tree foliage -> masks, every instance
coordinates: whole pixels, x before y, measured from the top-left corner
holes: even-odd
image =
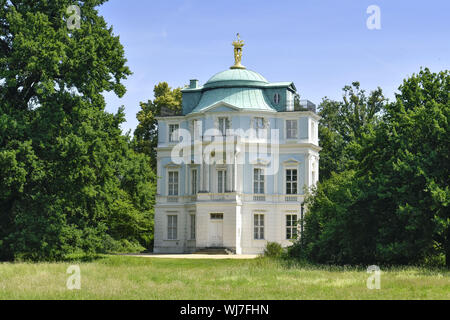
[[[319,114],[321,117],[319,129],[319,139],[322,148],[320,166],[320,180],[324,181],[330,178],[333,172],[339,173],[354,166],[355,154],[355,148],[364,133],[368,131],[370,127],[377,124],[386,103],[386,99],[383,95],[382,90],[378,88],[367,95],[365,90],[360,89],[360,82],[353,82],[351,86],[345,86],[343,89],[343,97],[342,101],[336,101],[324,98],[319,107]]]
[[[136,151],[149,155],[152,160],[152,167],[156,172],[156,150],[158,138],[158,130],[156,117],[160,115],[162,110],[164,109],[174,114],[180,114],[182,106],[182,97],[181,88],[172,89],[166,82],[159,82],[154,88],[154,100],[148,100],[146,103],[142,102],[140,103],[141,109],[137,114],[137,118],[139,122],[134,134]]]
[[[353,140],[354,160],[352,170],[333,175],[312,192],[307,201],[309,209],[306,219],[303,254],[313,261],[332,263],[368,263],[407,264],[422,263],[446,255],[446,265],[450,267],[450,249],[449,170],[449,156],[450,72],[433,73],[426,68],[402,82],[394,102],[387,104],[378,125],[369,125],[358,133],[359,139]]]
[[[131,74],[127,66],[122,45],[95,8],[106,1],[100,0],[77,1],[82,13],[81,28],[72,30],[67,29],[67,7],[74,2],[66,0],[51,1],[11,0],[0,0],[0,259],[22,258],[41,260],[61,259],[68,254],[81,251],[89,253],[120,249],[122,243],[149,245],[151,238],[153,208],[151,201],[154,190],[154,174],[148,166],[149,159],[144,155],[136,154],[130,147],[130,138],[122,135],[120,125],[124,120],[123,108],[114,115],[104,111],[105,103],[102,92],[113,91],[120,97],[126,92],[122,80]]]

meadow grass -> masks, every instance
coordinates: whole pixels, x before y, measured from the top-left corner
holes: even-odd
[[[263,258],[248,260],[214,260],[168,259],[122,256],[104,256],[91,262],[67,263],[0,263],[0,299],[202,299],[222,299],[226,300],[241,299],[283,299],[450,299],[450,271],[446,270],[410,267],[382,269],[380,290],[367,290],[366,282],[369,275],[364,268],[348,268],[304,265]],[[81,290],[67,290],[66,285],[67,278],[71,275],[66,273],[68,267],[73,264],[79,264],[81,271]]]

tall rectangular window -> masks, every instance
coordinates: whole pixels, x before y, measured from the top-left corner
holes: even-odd
[[[257,194],[264,194],[264,180],[263,169],[254,169],[254,193]]]
[[[297,130],[298,132],[297,124],[298,124],[297,120],[286,120],[286,138],[289,139],[296,139],[297,137]]]
[[[262,214],[255,214],[254,217],[254,239],[259,240],[265,239],[264,238],[264,215]]]
[[[291,240],[296,239],[297,237],[297,223],[298,225],[297,215],[295,214],[290,214],[286,215],[286,239]]]
[[[263,138],[264,136],[264,118],[260,117],[256,117],[255,120],[255,127],[256,133],[258,138]]]
[[[169,127],[169,142],[177,142],[179,140],[178,133],[179,125],[177,124],[170,124]]]
[[[177,215],[168,215],[168,239],[171,240],[176,240],[177,238]]]
[[[227,134],[227,130],[230,129],[229,126],[229,119],[225,117],[221,117],[218,119],[219,125],[219,129],[221,132],[222,136],[225,136]]]
[[[195,218],[196,218],[195,214],[191,214],[190,217],[190,238],[191,240],[195,240],[196,238],[196,232],[195,234],[196,228],[196,222]]]
[[[297,169],[287,169],[286,172],[286,194],[297,194]]]
[[[198,119],[194,120],[193,121],[193,136],[194,140],[199,140],[202,134],[202,121]]]
[[[192,169],[191,174],[191,189],[192,195],[198,194],[196,193],[198,192],[197,185],[197,179],[198,181],[197,174],[197,169]]]
[[[226,189],[226,170],[219,170],[217,171],[218,177],[218,193],[225,193]]]
[[[168,174],[168,195],[170,196],[174,196],[178,195],[178,172],[176,171],[169,171]]]

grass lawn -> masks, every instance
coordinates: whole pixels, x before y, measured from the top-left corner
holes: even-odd
[[[0,263],[0,299],[226,299],[397,299],[450,299],[450,271],[415,268],[400,268],[381,271],[381,290],[367,290],[366,282],[369,275],[365,270],[347,269],[340,267],[319,267],[292,265],[281,262],[260,258],[252,260],[208,260],[166,259],[120,256],[106,256],[92,262],[79,263],[81,270],[81,290],[68,290],[65,284],[70,275],[65,272],[71,263]]]

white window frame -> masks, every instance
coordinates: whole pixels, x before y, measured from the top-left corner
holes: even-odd
[[[254,128],[256,135],[257,138],[264,138],[265,135],[261,133],[264,133],[266,129],[266,119],[263,117],[255,117],[254,120]],[[261,124],[260,122],[259,120],[261,120]]]
[[[179,194],[179,171],[177,170],[168,170],[167,173],[167,195],[170,196],[178,196]],[[176,181],[171,181],[170,177],[172,173],[173,174],[175,175],[176,172]],[[176,193],[174,192],[171,195],[171,191],[174,191],[175,191],[175,187],[176,185]]]
[[[293,212],[291,213],[287,213],[286,216],[285,220],[286,222],[285,226],[286,234],[286,240],[294,240],[298,238],[298,214]],[[295,220],[291,218],[294,216],[295,216]],[[295,237],[292,237],[293,234],[295,234]],[[289,232],[291,235],[291,237],[289,237]]]
[[[266,186],[265,179],[265,174],[264,169],[259,167],[255,167],[253,170],[253,193],[256,194],[265,194],[265,184]],[[257,176],[256,177],[256,173],[257,169],[261,173]],[[262,185],[262,190],[261,187],[261,183]]]
[[[291,119],[287,119],[286,121],[285,119],[286,134],[286,138],[287,140],[292,139],[297,139],[298,137],[298,120]],[[295,124],[295,128],[289,127],[288,122],[289,124],[293,123]],[[292,133],[294,132],[295,134]]]
[[[299,176],[299,172],[298,168],[294,168],[290,167],[292,168],[285,168],[285,173],[284,171],[285,177],[285,194],[288,195],[297,195],[299,191],[298,184]],[[293,171],[295,170],[296,172],[296,180],[289,181],[288,178],[288,171]],[[288,184],[292,185],[291,186],[291,190],[293,189],[292,186],[295,182],[296,192],[294,193],[288,193]]]
[[[168,214],[167,217],[167,239],[170,240],[177,240],[178,238],[178,215],[176,214]]]
[[[179,142],[179,134],[180,124],[178,123],[168,123],[168,139],[169,143],[174,143]],[[176,129],[172,130],[172,127],[176,127],[174,126],[178,127]]]
[[[227,184],[227,170],[225,169],[218,169],[217,172],[217,193],[224,193],[226,192]]]
[[[202,134],[202,120],[200,119],[194,119],[192,122],[192,137],[194,140],[198,140],[201,138]]]
[[[191,213],[190,216],[190,240],[195,240],[196,238],[196,215],[193,213]]]
[[[217,121],[218,125],[218,129],[223,137],[227,135],[227,132],[230,128],[230,119],[227,117],[221,116],[223,117],[218,117]]]
[[[253,239],[256,240],[265,240],[265,215],[262,213],[254,213],[253,216]]]
[[[198,169],[196,168],[192,168],[191,171],[191,193],[192,195],[196,195],[198,192]],[[195,171],[195,175],[194,173]]]

